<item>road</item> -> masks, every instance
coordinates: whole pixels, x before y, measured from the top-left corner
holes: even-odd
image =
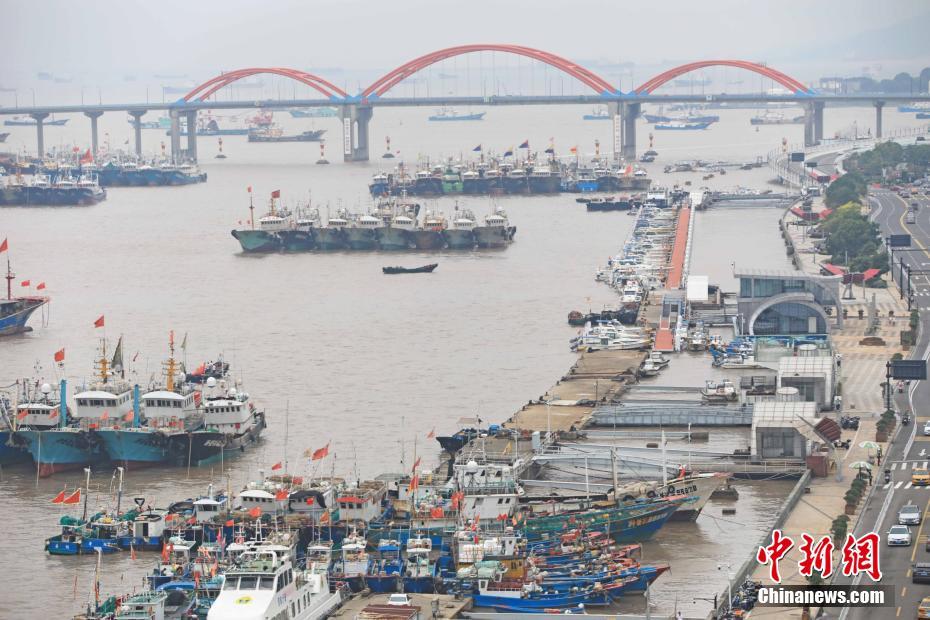
[[[912,566],[916,562],[930,562],[930,553],[925,550],[925,543],[930,534],[930,487],[913,487],[910,473],[916,468],[926,468],[930,462],[930,436],[923,436],[923,426],[930,421],[930,381],[913,382],[907,394],[896,395],[896,407],[900,410],[912,410],[916,420],[909,426],[903,427],[880,468],[876,468],[876,487],[869,501],[869,506],[855,531],[857,536],[874,530],[882,536],[897,522],[897,513],[902,506],[911,503],[921,507],[924,519],[920,526],[911,526],[914,542],[910,547],[882,547],[880,551],[881,566],[884,576],[882,583],[895,586],[895,606],[890,608],[858,608],[849,610],[846,617],[853,620],[915,618],[917,607],[923,597],[930,596],[930,585],[911,583]],[[908,233],[912,235],[912,247],[915,251],[895,252],[895,264],[901,259],[911,268],[926,273],[912,276],[913,303],[922,310],[919,340],[913,352],[913,357],[927,359],[930,349],[930,247],[930,198],[924,196],[906,200],[887,190],[876,190],[871,194],[872,216],[882,229],[882,235]],[[920,206],[915,224],[905,224],[904,216],[911,200],[917,200]],[[886,467],[892,469],[892,482],[885,484],[880,471]]]

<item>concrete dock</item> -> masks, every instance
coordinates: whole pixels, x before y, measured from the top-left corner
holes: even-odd
[[[640,351],[595,351],[588,353],[582,353],[577,361],[561,379],[544,394],[526,404],[503,425],[507,428],[532,431],[567,431],[573,428],[580,429],[587,421],[597,402],[610,402],[636,380],[635,373],[647,354]]]
[[[419,608],[418,620],[426,620],[432,618],[457,618],[462,612],[471,608],[472,598],[457,598],[451,595],[427,594],[411,594],[406,595],[411,599],[412,607]],[[328,617],[333,618],[340,618],[344,620],[354,620],[359,617],[396,617],[391,614],[383,613],[389,594],[368,594],[360,593],[355,595],[340,608]],[[375,608],[372,612],[363,613],[367,607]],[[410,610],[410,607],[398,607],[399,610]]]

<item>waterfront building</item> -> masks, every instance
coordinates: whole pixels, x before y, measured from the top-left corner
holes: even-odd
[[[736,269],[733,274],[739,279],[738,311],[740,316],[740,328],[743,334],[756,335],[785,335],[826,334],[829,330],[830,318],[827,313],[827,308],[831,308],[835,327],[842,328],[840,289],[842,277],[813,275],[797,271],[758,269]]]

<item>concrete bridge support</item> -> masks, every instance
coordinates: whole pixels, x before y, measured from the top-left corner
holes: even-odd
[[[345,162],[364,161],[369,161],[369,124],[373,114],[372,106],[354,104],[342,107],[343,128],[343,150]]]
[[[641,103],[620,103],[620,115],[622,124],[621,139],[621,156],[628,161],[633,161],[636,157],[636,120],[641,114]]]
[[[42,158],[45,156],[44,143],[44,120],[49,116],[48,113],[34,113],[29,116],[36,121],[37,137],[37,149],[38,157]]]
[[[875,128],[875,139],[881,139],[883,134],[883,129],[882,125],[883,119],[883,108],[885,104],[885,101],[875,101],[873,104],[875,108],[876,113]]]
[[[91,151],[96,158],[99,147],[98,118],[104,113],[99,111],[87,111],[83,113],[90,119],[91,127]]]
[[[186,112],[187,142],[187,158],[194,162],[197,162],[197,111]]]
[[[180,132],[180,123],[179,112],[173,110],[169,111],[170,123],[170,133],[171,155],[172,161],[176,162],[181,159]]]
[[[133,119],[132,125],[134,130],[134,149],[136,156],[141,158],[142,154],[142,131],[141,118],[145,113],[145,111],[133,111],[129,112]]]
[[[823,139],[823,118],[825,103],[823,102],[816,102],[813,104],[814,126],[814,140],[816,144],[820,144]]]

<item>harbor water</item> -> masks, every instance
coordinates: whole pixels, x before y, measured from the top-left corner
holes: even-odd
[[[439,447],[427,433],[446,434],[459,428],[458,418],[480,416],[485,423],[503,421],[529,399],[538,397],[575,359],[567,344],[576,331],[565,323],[568,311],[616,302],[616,295],[593,279],[594,270],[621,246],[634,220],[623,213],[589,213],[569,195],[499,199],[517,230],[516,243],[501,251],[244,255],[228,231],[249,218],[247,186],[251,186],[259,216],[272,189],[291,205],[311,198],[323,211],[343,206],[362,212],[368,205],[367,182],[372,174],[399,161],[376,159],[366,164],[342,165],[336,120],[316,119],[315,126],[330,129],[329,166],[315,166],[318,144],[247,144],[244,137],[223,138],[227,160],[214,160],[215,139],[200,138],[199,148],[208,183],[174,188],[112,188],[104,204],[73,208],[8,208],[0,211],[0,237],[8,237],[14,268],[20,278],[46,282],[52,301],[44,316],[33,317],[34,332],[0,341],[0,386],[34,375],[37,363],[48,382],[66,377],[72,389],[90,375],[98,337],[123,335],[130,380],[147,386],[167,353],[168,330],[188,335],[187,367],[223,354],[254,400],[268,412],[269,426],[260,445],[236,460],[205,468],[128,471],[123,505],[140,496],[154,506],[203,493],[209,483],[235,490],[282,460],[292,473],[366,478],[412,464],[414,452],[434,465]],[[94,557],[50,557],[43,552],[43,539],[54,534],[61,510],[49,502],[62,488],[80,485],[79,472],[38,480],[30,466],[4,467],[0,481],[0,568],[5,576],[0,617],[66,617],[90,597]],[[736,516],[722,517],[722,502],[711,502],[697,522],[669,524],[645,548],[644,560],[673,562],[673,571],[659,580],[652,592],[657,611],[669,612],[676,603],[689,616],[711,608],[705,598],[727,585],[720,562],[742,563],[774,514],[790,483],[743,485]],[[417,156],[468,153],[476,143],[497,144],[499,151],[528,137],[541,146],[553,135],[562,150],[600,140],[603,153],[609,151],[611,124],[581,121],[582,108],[494,108],[481,123],[427,123],[428,110],[378,110],[372,125],[374,154],[381,136],[388,135],[410,165]],[[665,175],[660,170],[672,160],[694,158],[748,160],[779,147],[784,134],[798,142],[801,126],[749,128],[749,110],[721,111],[722,121],[705,132],[664,132],[654,146],[661,158],[648,166],[657,185],[686,180],[720,189],[742,185],[765,188],[771,172],[762,168],[702,181],[698,173]],[[787,262],[776,225],[778,210],[743,208],[698,214],[692,271],[732,289],[731,262],[771,266]],[[102,593],[140,589],[157,555],[120,553],[103,558]],[[86,143],[84,119],[75,117],[67,127],[46,129],[46,144]],[[126,120],[116,113],[101,118],[101,129],[118,145],[131,134]],[[383,276],[382,265],[414,266],[438,261],[432,275]],[[91,510],[107,499],[112,470],[94,472]],[[313,469],[301,453],[333,442],[322,470]],[[840,115],[858,115],[864,128],[872,109],[831,109],[826,132]],[[687,370],[689,384],[711,377],[709,358]],[[33,143],[33,129],[17,127],[8,141],[14,148]],[[481,216],[492,207],[485,197],[459,202]],[[144,149],[156,153],[166,136],[147,130]],[[67,355],[63,375],[52,366],[52,353],[64,347]],[[426,205],[452,215],[455,201],[447,198]],[[107,327],[95,330],[92,322],[103,313]],[[593,155],[593,145],[578,150]]]

